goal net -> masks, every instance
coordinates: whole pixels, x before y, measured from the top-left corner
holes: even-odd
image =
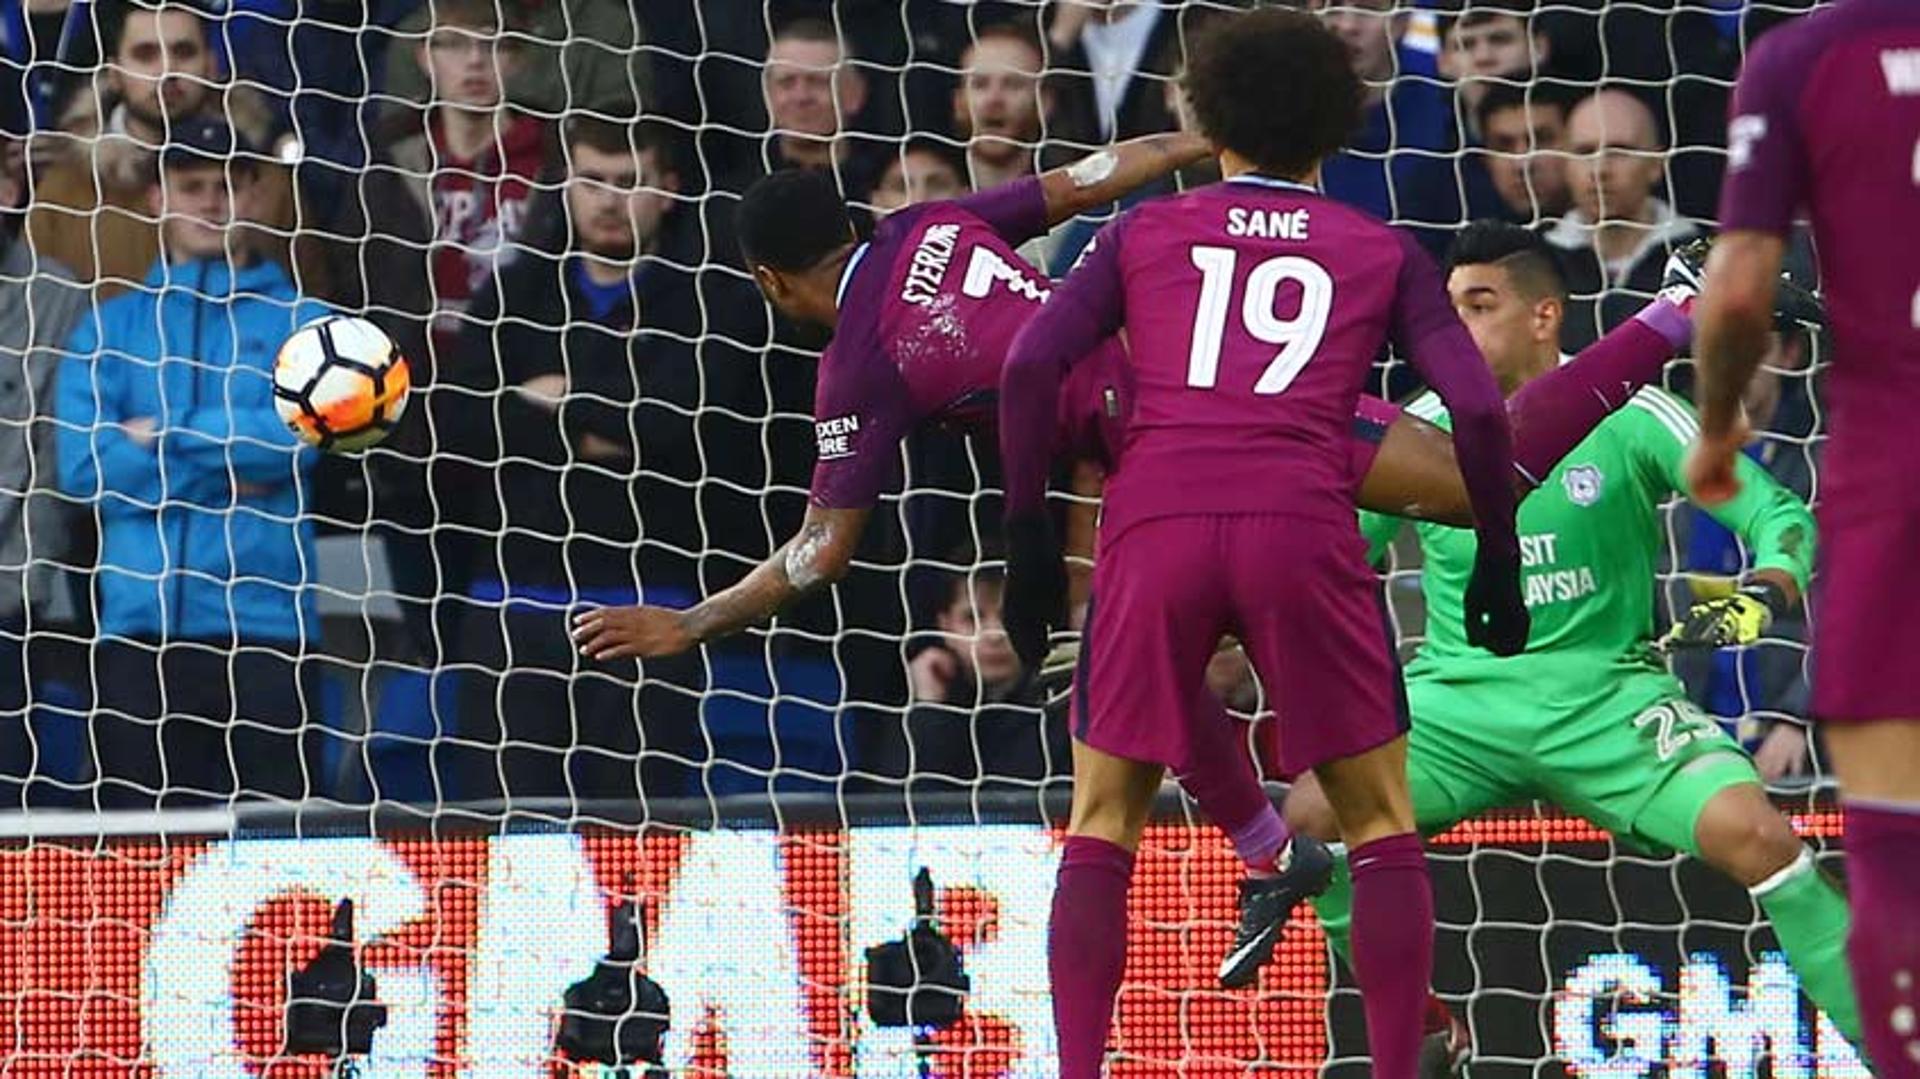
[[[738,584],[800,531],[813,464],[855,431],[812,405],[824,335],[774,315],[739,258],[734,213],[747,184],[778,168],[827,168],[865,227],[905,204],[991,185],[1181,121],[1174,81],[1194,30],[1240,4],[734,0],[53,0],[0,11],[0,239],[0,1069],[26,1075],[627,1074],[1024,1076],[1055,1074],[1044,937],[1071,772],[1065,713],[1021,677],[1000,625],[999,469],[991,440],[936,426],[910,433],[845,578],[745,630],[670,659],[599,661],[580,655],[572,619],[603,607],[685,608]],[[1731,82],[1750,40],[1805,5],[1707,0],[1427,3],[1320,3],[1369,85],[1367,127],[1326,172],[1328,191],[1409,229],[1438,254],[1468,216],[1499,215],[1543,230],[1571,267],[1570,352],[1649,299],[1667,248],[1712,228]],[[1437,836],[1431,848],[1441,926],[1436,990],[1473,1030],[1475,1074],[1866,1074],[1799,987],[1747,893],[1696,864],[1640,851],[1552,810],[1520,807]],[[1237,862],[1219,834],[1170,785],[1142,846],[1113,1074],[1210,1076],[1365,1069],[1357,992],[1304,908],[1255,989],[1224,992],[1212,975],[1231,938]],[[391,437],[361,454],[301,450],[273,415],[272,358],[296,325],[331,312],[373,321],[408,359],[415,392]],[[1805,708],[1806,624],[1680,669],[1699,702],[1782,767],[1777,797],[1829,865],[1841,867],[1817,746],[1794,747]],[[1758,459],[1800,496],[1817,497],[1819,339],[1795,337],[1770,367]],[[1662,508],[1661,616],[1742,569],[1745,549],[1678,500]],[[906,1025],[887,1019],[887,951],[915,924],[934,925],[966,973],[924,960]],[[1418,552],[1401,544],[1383,575],[1403,653],[1423,634]],[[1113,210],[1063,224],[1020,253],[1058,277]],[[1096,519],[1087,470],[1062,469],[1055,483],[1064,533],[1088,551]],[[1246,720],[1270,714],[1245,660],[1226,652],[1208,682]],[[1419,389],[1405,363],[1383,358],[1372,390],[1401,399]],[[1571,122],[1595,91],[1611,95],[1604,137]]]

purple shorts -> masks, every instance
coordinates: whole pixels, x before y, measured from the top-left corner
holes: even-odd
[[[1114,338],[1071,368],[1061,393],[1056,458],[1095,461],[1110,470],[1118,459],[1134,398],[1132,375],[1126,363],[1126,349]],[[1371,468],[1387,432],[1403,413],[1400,407],[1377,397],[1360,396],[1352,421],[1350,447],[1350,472],[1356,489]]]
[[[1920,607],[1920,578],[1913,573],[1913,556],[1920,548],[1920,506],[1892,507],[1866,512],[1848,506],[1845,521],[1838,521],[1829,501],[1818,512],[1820,535],[1818,597],[1813,614],[1813,714],[1818,721],[1842,723],[1895,718],[1920,719],[1920,625],[1913,620]]]
[[[1072,708],[1075,737],[1114,756],[1178,768],[1198,766],[1193,747],[1208,740],[1192,726],[1216,718],[1193,703],[1204,690],[1205,667],[1223,633],[1238,636],[1280,716],[1282,763],[1291,774],[1380,746],[1403,734],[1408,726],[1397,671],[1379,605],[1377,580],[1365,561],[1365,547],[1353,524],[1265,514],[1186,516],[1147,519],[1104,541],[1096,564]]]

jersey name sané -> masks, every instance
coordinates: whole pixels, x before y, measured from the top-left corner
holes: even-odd
[[[1225,230],[1228,236],[1305,241],[1309,239],[1310,211],[1304,207],[1282,210],[1230,206],[1227,211]]]

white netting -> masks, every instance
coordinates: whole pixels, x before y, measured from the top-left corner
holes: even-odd
[[[566,633],[574,611],[638,600],[681,607],[738,580],[796,531],[814,458],[812,396],[819,337],[774,318],[738,262],[731,215],[745,185],[776,166],[828,164],[863,213],[1006,178],[1178,122],[1168,86],[1194,24],[1229,5],[715,0],[213,0],[201,6],[53,0],[0,9],[0,114],[23,157],[0,184],[24,183],[0,272],[0,799],[21,849],[0,854],[7,955],[55,955],[33,976],[0,959],[0,1000],[21,1066],[61,1075],[142,1058],[222,1074],[275,1056],[279,948],[296,968],[326,915],[300,903],[170,922],[193,866],[288,865],[273,887],[357,901],[396,1020],[383,1036],[394,1068],[526,1067],[558,991],[586,973],[604,935],[584,912],[610,895],[643,895],[687,1004],[675,1059],[736,1074],[905,1074],[910,1042],[864,1026],[859,949],[908,916],[905,866],[934,864],[945,921],[968,925],[978,1013],[923,1054],[947,1075],[1045,1073],[1043,897],[1069,764],[1064,723],[1017,693],[1004,648],[978,634],[997,617],[998,467],[989,444],[933,429],[906,441],[901,492],[883,498],[849,578],[758,631],[645,667],[581,660]],[[1368,129],[1327,175],[1329,189],[1412,229],[1438,251],[1468,214],[1508,213],[1569,249],[1571,351],[1650,296],[1666,247],[1712,219],[1726,97],[1749,38],[1802,5],[1721,0],[1483,5],[1449,59],[1435,11],[1363,0],[1326,7],[1374,92]],[[1723,953],[1736,983],[1763,957],[1751,904],[1551,820],[1439,846],[1444,993],[1472,1002],[1489,1066],[1539,1071],[1567,1048],[1548,1004],[1570,978],[1596,999],[1644,969],[1671,997],[1693,952]],[[1118,1044],[1141,1074],[1239,1074],[1242,1066],[1305,1068],[1356,1053],[1349,993],[1322,1027],[1317,936],[1292,942],[1256,997],[1222,995],[1208,979],[1226,940],[1232,866],[1214,834],[1159,826],[1143,862],[1139,977],[1123,995]],[[362,456],[295,456],[273,417],[264,364],[293,326],[328,307],[372,318],[414,362],[415,396],[404,428]],[[1794,624],[1688,678],[1755,745],[1804,712],[1804,627]],[[109,830],[233,834],[234,816],[62,817],[56,812],[224,807],[267,829],[382,831],[433,821],[501,835],[433,841],[410,836],[341,855],[324,844],[151,846],[106,839]],[[156,1014],[206,986],[132,980],[167,924],[252,947],[208,1010]],[[1786,372],[1763,462],[1801,495],[1814,495],[1816,343]],[[1661,163],[1648,181],[1608,179],[1605,210],[1645,222],[1605,258],[1582,253],[1573,172]],[[1668,507],[1667,611],[1686,571],[1738,572],[1741,550]],[[1641,152],[1577,153],[1566,106],[1602,85],[1629,95],[1609,144]],[[566,921],[565,939],[532,946],[470,908],[491,904]],[[1398,558],[1387,576],[1403,645],[1418,642],[1418,562]],[[213,186],[148,185],[156,153],[226,161]],[[1022,253],[1061,274],[1099,221],[1070,221]],[[100,946],[104,974],[68,971],[63,933],[129,930],[141,940]],[[643,841],[503,834],[528,820],[573,826],[656,824]],[[397,859],[432,899],[380,882],[328,891],[327,879]],[[766,998],[740,994],[720,960],[736,929]],[[1214,684],[1240,712],[1260,704],[1245,666],[1219,663]],[[194,236],[180,219],[219,213],[224,188],[241,227]],[[163,228],[202,253],[155,270]],[[1380,367],[1378,392],[1414,390],[1404,364]],[[90,856],[32,838],[93,838]],[[514,980],[516,962],[569,973]],[[88,1031],[85,1000],[111,1013]]]

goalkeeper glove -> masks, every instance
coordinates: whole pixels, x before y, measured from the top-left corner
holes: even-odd
[[[1064,624],[1068,587],[1066,568],[1049,515],[1043,510],[1009,517],[1006,522],[1007,544],[1007,568],[1002,615],[1003,624],[1013,647],[1028,671],[1036,670],[1047,653],[1051,628]]]
[[[1077,635],[1066,635],[1049,651],[1033,677],[1033,687],[1040,696],[1043,707],[1051,709],[1065,705],[1069,698],[1080,656],[1081,638]]]
[[[1704,648],[1717,648],[1754,643],[1769,628],[1775,619],[1787,611],[1789,604],[1786,592],[1778,585],[1768,581],[1751,581],[1733,593],[1699,602],[1692,607],[1685,618],[1674,624],[1659,643],[1663,651]]]

